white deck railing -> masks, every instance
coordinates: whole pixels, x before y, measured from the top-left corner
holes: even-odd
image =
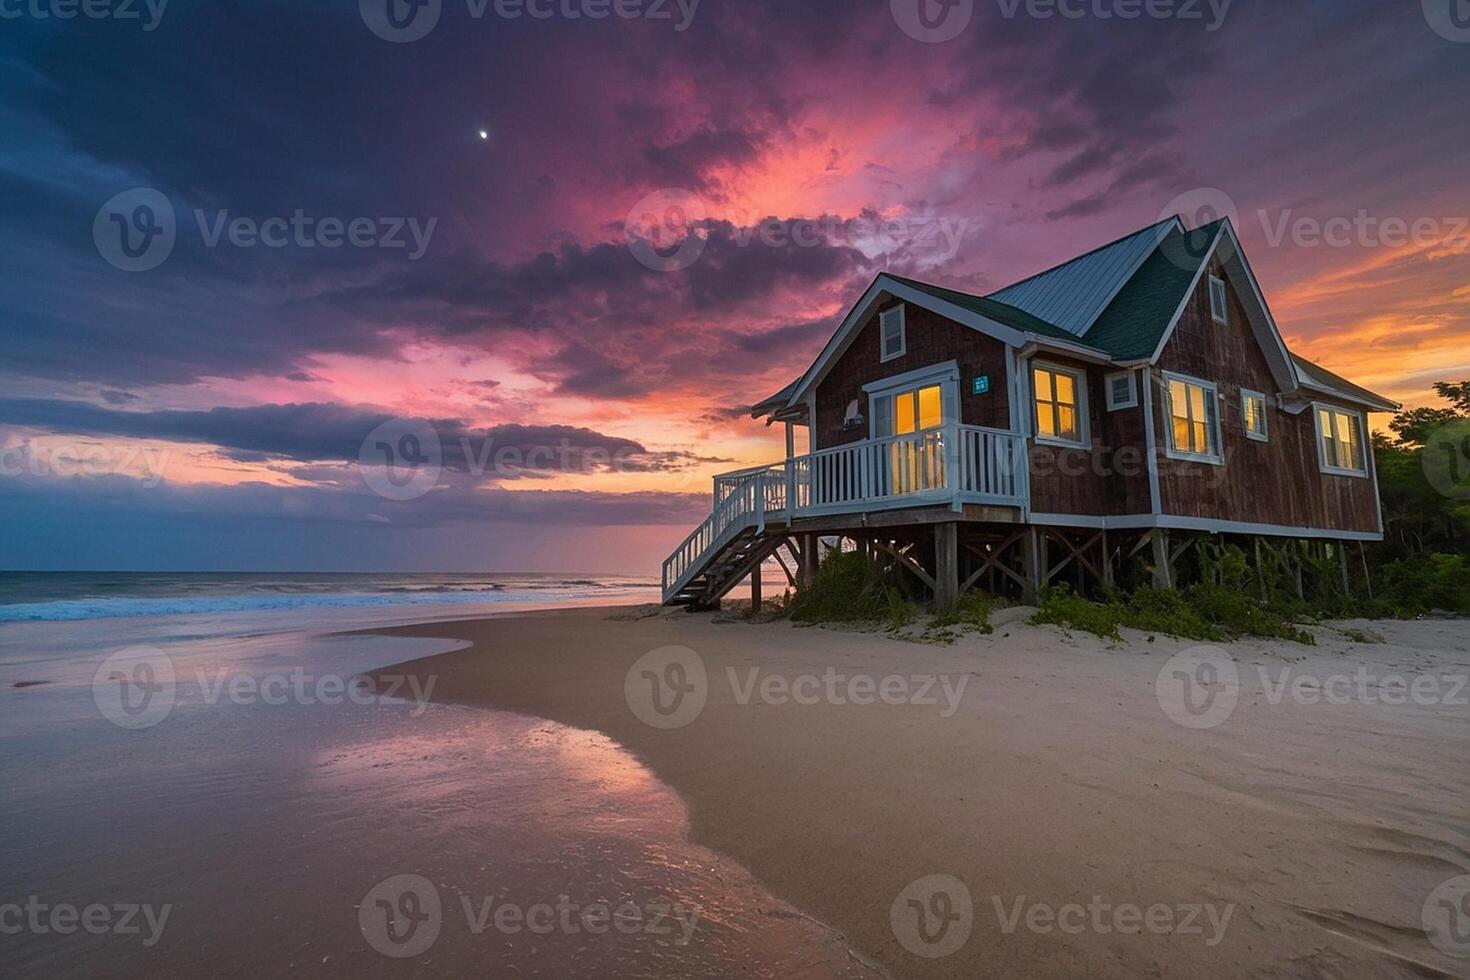
[[[662,581],[666,602],[684,588],[706,564],[744,530],[801,517],[863,512],[921,505],[979,503],[1019,507],[1023,504],[1026,443],[1016,433],[971,426],[949,425],[919,433],[875,439],[819,451],[779,463],[715,476],[713,512],[664,563]]]

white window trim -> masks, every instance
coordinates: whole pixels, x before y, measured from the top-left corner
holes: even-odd
[[[1161,375],[1163,386],[1163,406],[1165,410],[1165,441],[1166,457],[1175,460],[1220,465],[1224,465],[1218,385],[1203,379],[1174,372],[1164,371]],[[1201,454],[1175,448],[1171,382],[1175,380],[1203,388],[1206,392],[1206,397],[1215,401],[1213,432],[1213,444],[1217,452]]]
[[[1139,405],[1137,379],[1135,371],[1113,372],[1104,377],[1108,411],[1114,411],[1135,408]],[[1119,377],[1128,379],[1129,389],[1128,401],[1116,401],[1114,397],[1114,383]]]
[[[898,359],[906,354],[906,304],[900,304],[879,313],[880,363]],[[889,316],[895,312],[898,314],[899,326],[899,350],[895,353],[889,354],[886,350],[886,322]]]
[[[1248,439],[1261,442],[1270,442],[1269,401],[1264,393],[1248,389],[1241,389],[1241,418],[1244,431]],[[1249,421],[1246,411],[1249,401],[1254,398],[1260,401],[1262,412],[1261,416],[1264,427],[1264,432],[1258,433],[1252,431],[1249,426]]]
[[[1313,402],[1311,408],[1313,419],[1319,469],[1320,473],[1363,479],[1369,479],[1368,467],[1370,458],[1369,437],[1366,419],[1363,413],[1336,405],[1322,402]],[[1326,460],[1324,440],[1321,425],[1321,410],[1344,414],[1354,419],[1358,429],[1359,446],[1363,461],[1363,469],[1354,469],[1329,465]]]
[[[1026,374],[1029,397],[1028,410],[1028,428],[1036,444],[1067,448],[1088,450],[1092,449],[1087,373],[1085,369],[1041,360],[1032,360],[1028,365]],[[1036,416],[1037,399],[1035,390],[1034,373],[1037,368],[1073,377],[1077,399],[1078,423],[1081,440],[1077,441],[1041,435],[1038,430]]]
[[[1209,277],[1209,288],[1211,312],[1214,322],[1223,325],[1228,325],[1229,319],[1229,295],[1227,283],[1222,277],[1211,273]],[[1220,287],[1222,299],[1221,311],[1217,313],[1215,309],[1215,287],[1218,282]]]
[[[941,387],[943,410],[948,411],[948,402],[944,400],[944,386],[951,385],[957,410],[959,406],[959,365],[956,359],[877,380],[864,385],[862,390],[868,397],[868,415],[869,439],[878,437],[875,429],[878,414],[874,403],[879,399],[892,396],[907,390],[937,385]],[[946,417],[944,422],[959,421],[959,419],[951,420]]]

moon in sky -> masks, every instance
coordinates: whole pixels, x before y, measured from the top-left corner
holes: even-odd
[[[489,134],[487,130],[482,129],[478,131],[479,138],[483,141],[488,139]]]

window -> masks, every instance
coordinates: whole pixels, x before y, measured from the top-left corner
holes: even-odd
[[[1323,472],[1364,477],[1367,475],[1363,418],[1359,413],[1320,404],[1314,406],[1317,430],[1320,468]]]
[[[1209,279],[1211,312],[1214,319],[1217,323],[1224,324],[1228,323],[1228,296],[1224,280],[1212,274]]]
[[[1218,389],[1213,385],[1193,378],[1165,373],[1164,378],[1170,418],[1168,455],[1172,458],[1221,463],[1218,408]]]
[[[1106,379],[1107,391],[1107,404],[1109,411],[1137,407],[1138,403],[1135,375],[1131,372],[1109,374]]]
[[[942,394],[940,385],[936,385],[903,392],[894,396],[893,417],[894,426],[893,435],[903,435],[939,427],[943,423]]]
[[[1085,447],[1088,443],[1085,401],[1085,383],[1080,372],[1049,365],[1036,364],[1033,368],[1033,386],[1035,403],[1036,435],[1038,441]]]
[[[1245,432],[1248,438],[1259,441],[1269,441],[1266,396],[1262,393],[1243,389],[1241,393],[1242,399],[1242,419]]]
[[[885,311],[880,315],[881,333],[881,361],[887,361],[902,356],[906,349],[905,326],[905,307],[901,305]]]

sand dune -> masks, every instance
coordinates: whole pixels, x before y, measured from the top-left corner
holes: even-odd
[[[1470,977],[1470,948],[1454,947],[1456,933],[1428,935],[1424,908],[1437,887],[1470,871],[1470,691],[1454,688],[1470,670],[1470,624],[1449,621],[1372,625],[1388,642],[1356,645],[1332,628],[1319,629],[1320,646],[1254,642],[1227,647],[1238,686],[1207,670],[1193,674],[1192,708],[1208,717],[1228,701],[1232,710],[1210,727],[1188,727],[1171,719],[1175,656],[1195,643],[1134,635],[1121,645],[1015,622],[947,647],[896,641],[880,634],[717,621],[709,615],[612,616],[603,610],[428,625],[398,632],[468,639],[472,648],[412,663],[413,672],[436,675],[436,698],[508,708],[607,733],[635,752],[688,802],[695,838],[739,860],[784,898],[844,932],[855,952],[897,976]],[[637,692],[644,677],[694,684],[689,672],[663,674],[655,649],[688,647],[705,671],[703,707],[681,727],[653,727]],[[941,680],[920,698],[921,677]]]

